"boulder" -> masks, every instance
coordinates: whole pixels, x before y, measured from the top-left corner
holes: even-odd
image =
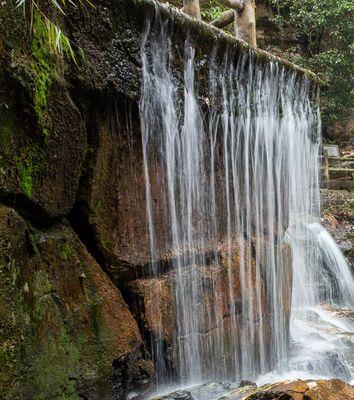
[[[183,390],[178,390],[163,396],[153,398],[152,400],[215,400],[219,399],[228,400],[240,400],[249,393],[254,391],[257,386],[255,383],[247,381],[238,381],[234,382],[211,382],[199,385],[193,386]]]
[[[128,391],[149,388],[153,374],[153,367],[142,341],[138,327],[120,293],[100,267],[89,254],[69,225],[64,221],[48,228],[36,228],[30,225],[11,208],[0,206],[0,361],[0,398],[22,400],[36,398],[50,399],[65,398],[109,399],[113,397],[122,400]]]
[[[154,398],[153,400],[194,400],[194,398],[189,391],[185,390],[179,390],[169,394]]]
[[[221,383],[217,382],[213,382],[202,385],[197,386],[189,389],[194,399],[195,400],[203,400],[226,399],[232,398],[236,399],[235,395],[243,396],[250,391],[254,390],[257,387],[255,383],[248,381],[237,381],[235,382],[227,382]]]
[[[332,379],[334,380],[327,380],[307,381],[299,380],[268,384],[258,388],[252,382],[238,383],[223,383],[213,382],[173,392],[160,397],[156,397],[152,400],[348,400],[354,398],[354,387],[340,380]]]
[[[340,380],[333,379],[333,380],[304,381],[300,380],[294,381],[290,381],[263,386],[247,397],[246,400],[348,400],[354,398],[354,387]]]

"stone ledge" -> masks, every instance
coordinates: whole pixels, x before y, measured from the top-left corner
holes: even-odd
[[[257,58],[267,62],[276,62],[282,64],[286,68],[307,76],[308,79],[316,83],[321,84],[321,81],[319,77],[311,71],[303,68],[287,60],[274,55],[264,50],[253,47],[244,41],[237,38],[203,21],[193,19],[189,16],[178,9],[165,3],[162,4],[154,0],[128,0],[126,1],[136,4],[140,9],[140,7],[149,11],[150,13],[158,10],[162,16],[172,21],[177,25],[184,28],[187,28],[193,32],[193,37],[197,37],[213,43],[225,46],[231,46],[241,52],[245,52],[250,51],[255,54]]]

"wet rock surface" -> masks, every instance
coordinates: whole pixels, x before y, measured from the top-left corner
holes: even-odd
[[[64,60],[57,61],[48,51],[38,52],[38,45],[43,39],[41,26],[35,25],[33,42],[23,21],[22,10],[14,10],[12,2],[3,2],[0,7],[0,201],[9,207],[0,207],[0,398],[14,400],[70,398],[99,399],[122,399],[133,390],[148,390],[153,380],[154,370],[140,333],[154,330],[153,316],[139,314],[132,304],[125,301],[133,292],[147,311],[151,300],[149,291],[154,283],[143,278],[149,258],[146,234],[145,191],[141,158],[140,128],[136,102],[140,93],[140,53],[141,35],[146,17],[155,13],[153,2],[144,1],[103,0],[93,8],[81,6],[69,8],[63,28],[75,45],[83,50],[85,56],[78,67]],[[216,42],[221,56],[228,45],[235,46],[235,56],[249,49],[231,38],[177,15],[173,16],[165,10],[176,32],[175,65],[181,63],[186,32],[195,37],[197,46],[197,72],[201,93],[205,88],[205,76],[209,67],[207,54]],[[205,386],[179,395],[186,399],[202,398],[209,391],[228,399],[236,399],[253,389],[252,385],[239,388],[217,384],[212,387]],[[166,339],[171,342],[171,316],[166,310]],[[171,259],[167,243],[162,264],[167,270]],[[229,318],[229,304],[220,304],[224,309],[225,321]],[[271,57],[259,51],[259,58],[267,62]],[[162,284],[162,295],[169,301],[167,292]],[[205,285],[210,284],[210,277],[205,274]],[[117,286],[125,289],[125,300]],[[288,295],[287,306],[289,312],[291,299]],[[155,199],[161,194],[156,188]],[[161,234],[159,240],[167,241]]]
[[[198,280],[203,288],[203,294],[200,298],[195,313],[199,313],[201,321],[203,315],[218,315],[220,318],[204,318],[204,323],[199,326],[200,337],[205,343],[216,342],[222,333],[228,349],[234,344],[233,322],[240,330],[244,329],[246,333],[252,324],[257,328],[254,340],[258,340],[257,331],[261,325],[265,346],[270,346],[272,341],[269,315],[260,315],[260,309],[267,310],[268,302],[266,294],[265,282],[256,273],[256,261],[252,258],[252,279],[254,287],[258,278],[260,287],[260,302],[255,304],[252,315],[242,316],[242,307],[253,301],[254,294],[251,287],[242,291],[239,266],[240,262],[240,244],[233,242],[231,246],[231,256],[229,261],[227,243],[220,244],[218,248],[218,257],[220,264],[213,262],[202,265],[192,265],[185,268],[183,275],[187,282],[193,274],[198,274]],[[148,343],[152,344],[160,340],[163,344],[165,360],[168,369],[172,376],[177,366],[172,364],[175,337],[174,333],[177,329],[177,322],[175,317],[173,288],[176,284],[177,276],[176,271],[171,271],[153,278],[148,277],[134,280],[127,283],[122,290],[126,299],[131,306],[131,310],[140,327],[143,336]],[[289,270],[284,283],[284,292],[285,317],[290,319],[290,307],[289,288],[292,283],[288,280],[291,275]],[[232,371],[232,356],[231,351],[225,351],[224,360],[227,366],[226,370]],[[232,282],[228,278],[228,268],[232,268],[233,274]],[[230,299],[230,284],[232,284],[234,297]],[[264,268],[263,260],[258,260],[260,268]],[[291,253],[285,249],[286,256],[290,259]],[[210,367],[206,361],[206,368]],[[266,243],[265,237],[262,243]],[[233,309],[235,314],[231,315]],[[218,294],[216,298],[214,293]]]
[[[196,400],[214,400],[219,399],[228,400],[237,400],[246,395],[254,391],[257,386],[255,383],[248,381],[238,381],[234,382],[212,382],[191,387],[184,390],[178,390],[166,395],[152,398],[154,400],[173,400],[177,399]]]
[[[335,190],[321,189],[323,205],[323,223],[326,228],[331,234],[352,266],[354,267],[354,211],[353,213],[354,205],[354,191],[342,190]]]
[[[307,381],[298,380],[289,382],[277,383],[263,386],[255,391],[256,392],[246,397],[247,400],[347,400],[353,398],[354,394],[354,387],[339,380],[329,380]]]
[[[245,382],[221,383],[214,382],[177,391],[171,393],[160,397],[156,397],[152,400],[236,400],[348,400],[354,398],[354,387],[342,381],[337,380],[330,380],[306,381],[301,380],[289,381],[265,385],[257,388],[255,384],[247,381]]]

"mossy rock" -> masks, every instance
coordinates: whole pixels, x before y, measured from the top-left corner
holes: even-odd
[[[39,230],[30,225],[12,209],[0,206],[0,366],[0,398],[15,400],[78,399],[84,397],[89,399],[124,398],[127,391],[141,387],[148,388],[153,372],[152,365],[145,351],[138,328],[120,293],[88,253],[68,224],[64,223],[49,229]]]
[[[13,5],[10,2],[0,7],[1,34],[0,45],[0,196],[10,201],[14,197],[18,198],[18,204],[31,204],[31,209],[23,207],[26,213],[40,217],[56,217],[66,215],[73,206],[79,181],[86,143],[84,124],[80,113],[72,98],[66,76],[69,66],[65,61],[52,54],[48,48],[45,26],[41,20],[35,18],[32,32],[27,26],[22,13],[13,9]]]

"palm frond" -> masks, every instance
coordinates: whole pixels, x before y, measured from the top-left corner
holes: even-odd
[[[31,22],[31,27],[32,29],[33,10],[35,10],[39,16],[44,21],[48,34],[48,44],[51,52],[56,55],[63,57],[67,56],[69,58],[77,65],[77,60],[73,46],[70,40],[63,32],[60,27],[51,20],[47,16],[39,6],[36,0],[15,0],[15,4],[17,8],[22,6],[26,8],[27,4],[30,8]],[[75,8],[77,5],[74,0],[50,0],[50,4],[65,17],[65,8],[69,2]],[[93,7],[94,7],[93,3],[89,0],[75,0],[82,4],[86,3]]]
[[[77,64],[75,53],[72,47],[71,41],[69,39],[62,31],[59,27],[48,19],[45,22],[48,34],[48,39],[49,47],[52,53],[61,56],[67,56],[71,58],[74,63]]]

